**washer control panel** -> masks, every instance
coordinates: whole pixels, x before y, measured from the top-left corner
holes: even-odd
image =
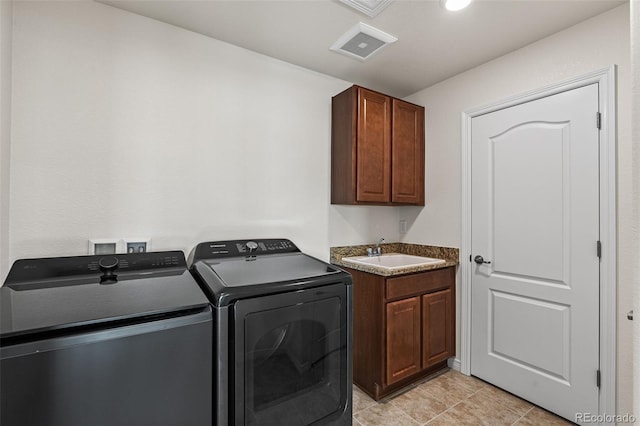
[[[4,284],[10,286],[37,281],[52,282],[58,279],[69,279],[80,276],[89,276],[102,273],[108,277],[120,272],[134,273],[139,272],[147,272],[169,268],[186,268],[184,253],[180,251],[165,251],[161,252],[134,253],[126,254],[80,256],[47,258],[25,259],[16,260],[13,265]]]
[[[205,242],[198,244],[194,250],[192,262],[202,259],[211,259],[231,257],[250,256],[269,254],[296,252],[300,251],[289,239],[253,239],[251,240],[234,240],[210,242]]]

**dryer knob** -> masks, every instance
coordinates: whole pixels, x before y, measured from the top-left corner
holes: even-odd
[[[246,246],[250,253],[257,249],[258,248],[258,244],[254,241],[248,241],[246,244]]]

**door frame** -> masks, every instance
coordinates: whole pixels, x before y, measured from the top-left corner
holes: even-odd
[[[471,124],[474,117],[489,113],[595,83],[599,84],[599,109],[602,116],[599,147],[600,239],[602,246],[602,256],[600,262],[600,334],[599,351],[601,380],[599,396],[599,414],[616,414],[616,368],[617,346],[616,332],[617,304],[617,279],[616,148],[617,123],[616,114],[616,64],[611,66],[539,89],[504,99],[498,102],[462,111],[461,188],[461,204],[462,210],[461,221],[460,284],[461,304],[460,345],[459,360],[454,360],[454,368],[458,366],[463,374],[470,375],[471,369],[471,292],[472,266],[467,259],[471,254]],[[596,115],[594,110],[594,126],[596,123]]]

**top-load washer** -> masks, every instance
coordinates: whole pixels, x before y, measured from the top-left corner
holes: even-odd
[[[184,253],[178,251],[115,255],[48,258],[19,260],[14,263],[0,292],[0,423],[4,426],[33,426],[194,425],[209,426],[212,422],[212,344],[213,322],[211,305],[187,269]]]
[[[288,425],[352,424],[352,404],[351,323],[352,301],[351,276],[341,269],[302,253],[291,241],[284,239],[245,240],[202,242],[191,252],[189,260],[192,272],[213,305],[216,331],[214,352],[217,363],[214,367],[215,400],[218,425]]]

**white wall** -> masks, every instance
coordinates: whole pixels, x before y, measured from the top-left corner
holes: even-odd
[[[98,3],[96,2],[19,2],[15,3],[13,113],[11,164],[11,258],[86,254],[88,238],[151,236],[153,250],[182,249],[187,253],[197,242],[213,239],[289,237],[304,251],[327,260],[330,244],[353,244],[372,241],[380,235],[397,240],[397,210],[392,208],[362,209],[330,205],[330,98],[351,84],[241,49],[191,32]],[[371,225],[372,218],[386,226]]]
[[[615,63],[619,65],[618,116],[619,172],[619,412],[631,412],[631,326],[623,317],[631,307],[633,255],[630,212],[632,180],[630,126],[629,5],[625,5],[555,35],[417,93],[408,99],[427,106],[427,165],[425,209],[329,205],[330,97],[347,87],[349,83],[303,69],[190,32],[93,2],[17,2],[14,6],[13,54],[6,38],[7,2],[2,0],[1,82],[11,81],[4,66],[13,60],[12,112],[8,113],[2,88],[2,208],[10,207],[10,229],[0,209],[0,259],[85,254],[87,239],[95,237],[151,236],[154,249],[180,249],[188,251],[201,240],[270,236],[290,237],[309,253],[327,259],[330,245],[369,243],[383,237],[390,241],[399,239],[397,219],[407,219],[410,229],[403,241],[460,247],[460,112]],[[12,118],[10,182],[7,178],[5,120]],[[10,233],[9,255],[2,248],[7,242]],[[10,184],[10,205],[4,186]]]
[[[9,200],[10,158],[11,95],[12,57],[12,29],[13,1],[0,1],[0,283],[4,280],[9,264]]]
[[[461,196],[460,187],[461,111],[495,102],[508,97],[545,86],[614,64],[618,64],[618,251],[619,255],[618,310],[618,406],[621,413],[632,412],[632,365],[631,324],[626,319],[626,312],[632,308],[633,283],[631,270],[638,260],[633,251],[633,236],[628,232],[632,226],[631,205],[632,169],[631,162],[630,65],[629,52],[630,46],[629,3],[617,8],[412,95],[407,99],[427,107],[426,135],[427,139],[426,182],[428,206],[418,214],[405,239],[421,243],[460,247]]]

